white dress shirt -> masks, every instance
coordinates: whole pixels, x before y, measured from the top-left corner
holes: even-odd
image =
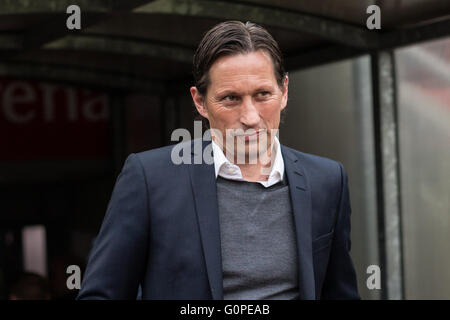
[[[212,142],[213,155],[215,170],[216,180],[218,176],[220,176],[226,179],[241,181],[249,181],[243,178],[241,171],[238,165],[232,163],[228,160],[220,147],[213,141]],[[267,181],[257,181],[267,188],[283,180],[284,170],[284,163],[278,138],[275,135],[274,141],[272,145],[272,153],[275,153],[274,161]]]

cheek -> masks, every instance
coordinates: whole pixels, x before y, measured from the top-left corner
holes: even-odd
[[[265,121],[268,122],[272,123],[273,122],[277,122],[280,116],[281,109],[281,105],[279,100],[269,102],[262,105],[261,104],[260,110],[260,114]]]
[[[238,119],[238,114],[237,109],[226,108],[222,106],[218,105],[211,104],[211,109],[209,110],[210,120],[214,121],[215,122],[217,126],[222,126],[226,127],[228,124],[232,124],[234,122]]]

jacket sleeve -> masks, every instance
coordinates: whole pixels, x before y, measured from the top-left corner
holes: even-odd
[[[138,288],[144,272],[146,263],[149,226],[149,219],[146,181],[143,168],[137,155],[131,154],[127,159],[115,185],[100,231],[91,250],[82,284],[77,299],[136,299]]]
[[[360,299],[358,291],[356,275],[350,254],[351,246],[350,232],[351,228],[350,218],[351,214],[348,185],[348,179],[344,167],[339,163],[341,182],[340,198],[339,202],[334,236],[328,265],[321,296],[321,299]]]

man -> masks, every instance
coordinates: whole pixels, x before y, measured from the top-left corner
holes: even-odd
[[[350,255],[350,207],[346,172],[340,163],[294,150],[280,144],[275,134],[280,122],[280,114],[287,104],[288,82],[278,45],[266,30],[254,24],[232,21],[218,24],[205,35],[195,54],[193,71],[195,84],[190,90],[196,109],[208,122],[212,130],[212,141],[202,141],[202,149],[190,148],[192,160],[209,146],[213,152],[213,164],[174,164],[172,146],[130,155],[117,181],[103,224],[90,255],[79,299],[134,299],[140,285],[143,299],[359,299],[355,274]]]

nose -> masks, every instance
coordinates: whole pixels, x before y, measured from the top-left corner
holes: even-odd
[[[241,111],[240,118],[241,123],[250,128],[255,127],[260,123],[260,117],[258,109],[257,109],[253,103],[252,99],[250,97],[246,97],[242,103],[241,107]]]

